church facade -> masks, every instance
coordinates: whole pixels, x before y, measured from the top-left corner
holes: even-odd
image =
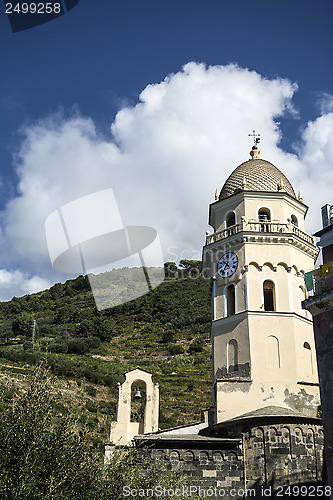
[[[133,440],[138,447],[144,445],[144,452],[152,460],[162,460],[170,469],[183,471],[188,476],[188,485],[209,489],[211,498],[230,498],[267,497],[290,498],[287,488],[291,486],[316,489],[323,479],[323,431],[319,414],[320,402],[312,321],[310,313],[302,309],[301,303],[305,296],[303,272],[313,268],[318,252],[314,238],[303,230],[307,208],[300,194],[296,196],[293,187],[281,171],[268,161],[261,159],[256,140],[249,159],[236,168],[228,178],[209,209],[209,222],[213,229],[213,234],[207,234],[203,254],[203,267],[210,280],[212,300],[212,408],[203,412],[202,422],[184,427],[136,435]]]

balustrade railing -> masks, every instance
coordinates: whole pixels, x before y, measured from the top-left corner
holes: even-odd
[[[315,246],[315,242],[314,238],[298,228],[298,227],[291,223],[284,223],[277,221],[242,220],[241,222],[220,231],[214,233],[206,236],[206,245],[209,245],[213,243],[233,236],[242,231],[256,232],[293,234],[305,241]]]
[[[322,265],[318,268],[308,272],[304,275],[307,291],[314,295],[319,295],[333,291],[333,261],[331,261]]]

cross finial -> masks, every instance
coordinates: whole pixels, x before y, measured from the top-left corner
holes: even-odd
[[[260,140],[260,134],[257,134],[254,129],[252,134],[248,134],[249,137],[253,137],[254,141],[254,146],[253,144],[252,149],[250,152],[250,157],[253,159],[260,159],[261,155],[260,151],[258,149],[257,145],[259,144]]]
[[[254,141],[254,145],[255,145],[259,144],[260,140],[260,134],[256,134],[255,130],[254,129],[252,134],[248,134],[249,137],[253,137]]]

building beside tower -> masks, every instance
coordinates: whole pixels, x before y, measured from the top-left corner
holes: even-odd
[[[322,248],[322,258],[323,264],[318,268],[307,273],[306,279],[307,287],[311,295],[303,303],[303,307],[311,312],[313,316],[314,332],[318,363],[318,367],[322,407],[322,412],[325,440],[325,453],[329,484],[333,487],[333,205],[326,205],[321,208],[323,228],[314,235],[320,238],[318,246]]]
[[[275,490],[293,485],[307,487],[320,484],[323,474],[323,434],[319,412],[320,402],[312,319],[308,311],[303,310],[301,303],[305,299],[304,272],[313,268],[318,252],[314,238],[305,232],[304,223],[308,207],[304,203],[300,193],[296,196],[293,187],[283,173],[271,163],[262,159],[256,141],[248,160],[237,167],[228,178],[209,209],[209,222],[214,232],[207,235],[203,253],[203,268],[210,279],[212,299],[212,408],[203,412],[202,421],[189,426],[137,435],[133,438],[136,445],[147,445],[145,453],[153,460],[163,460],[169,469],[186,472],[189,484],[224,492],[212,498],[235,498],[234,491],[244,491],[236,498],[245,498],[246,489],[255,489],[255,497],[262,497],[262,487],[272,487],[271,496]]]

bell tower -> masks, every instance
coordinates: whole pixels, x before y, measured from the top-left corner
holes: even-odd
[[[318,252],[314,238],[304,231],[304,222],[308,207],[304,204],[300,192],[296,198],[293,187],[283,173],[271,163],[262,159],[258,148],[259,138],[254,134],[254,145],[250,153],[250,159],[241,164],[232,172],[209,209],[209,223],[213,228],[213,234],[208,234],[203,251],[203,268],[210,274],[212,295],[212,321],[211,336],[213,356],[213,392],[214,424],[266,406],[275,406],[292,409],[303,415],[315,416],[320,402],[312,321],[309,313],[302,310],[301,302],[305,297],[303,272],[313,268]]]

